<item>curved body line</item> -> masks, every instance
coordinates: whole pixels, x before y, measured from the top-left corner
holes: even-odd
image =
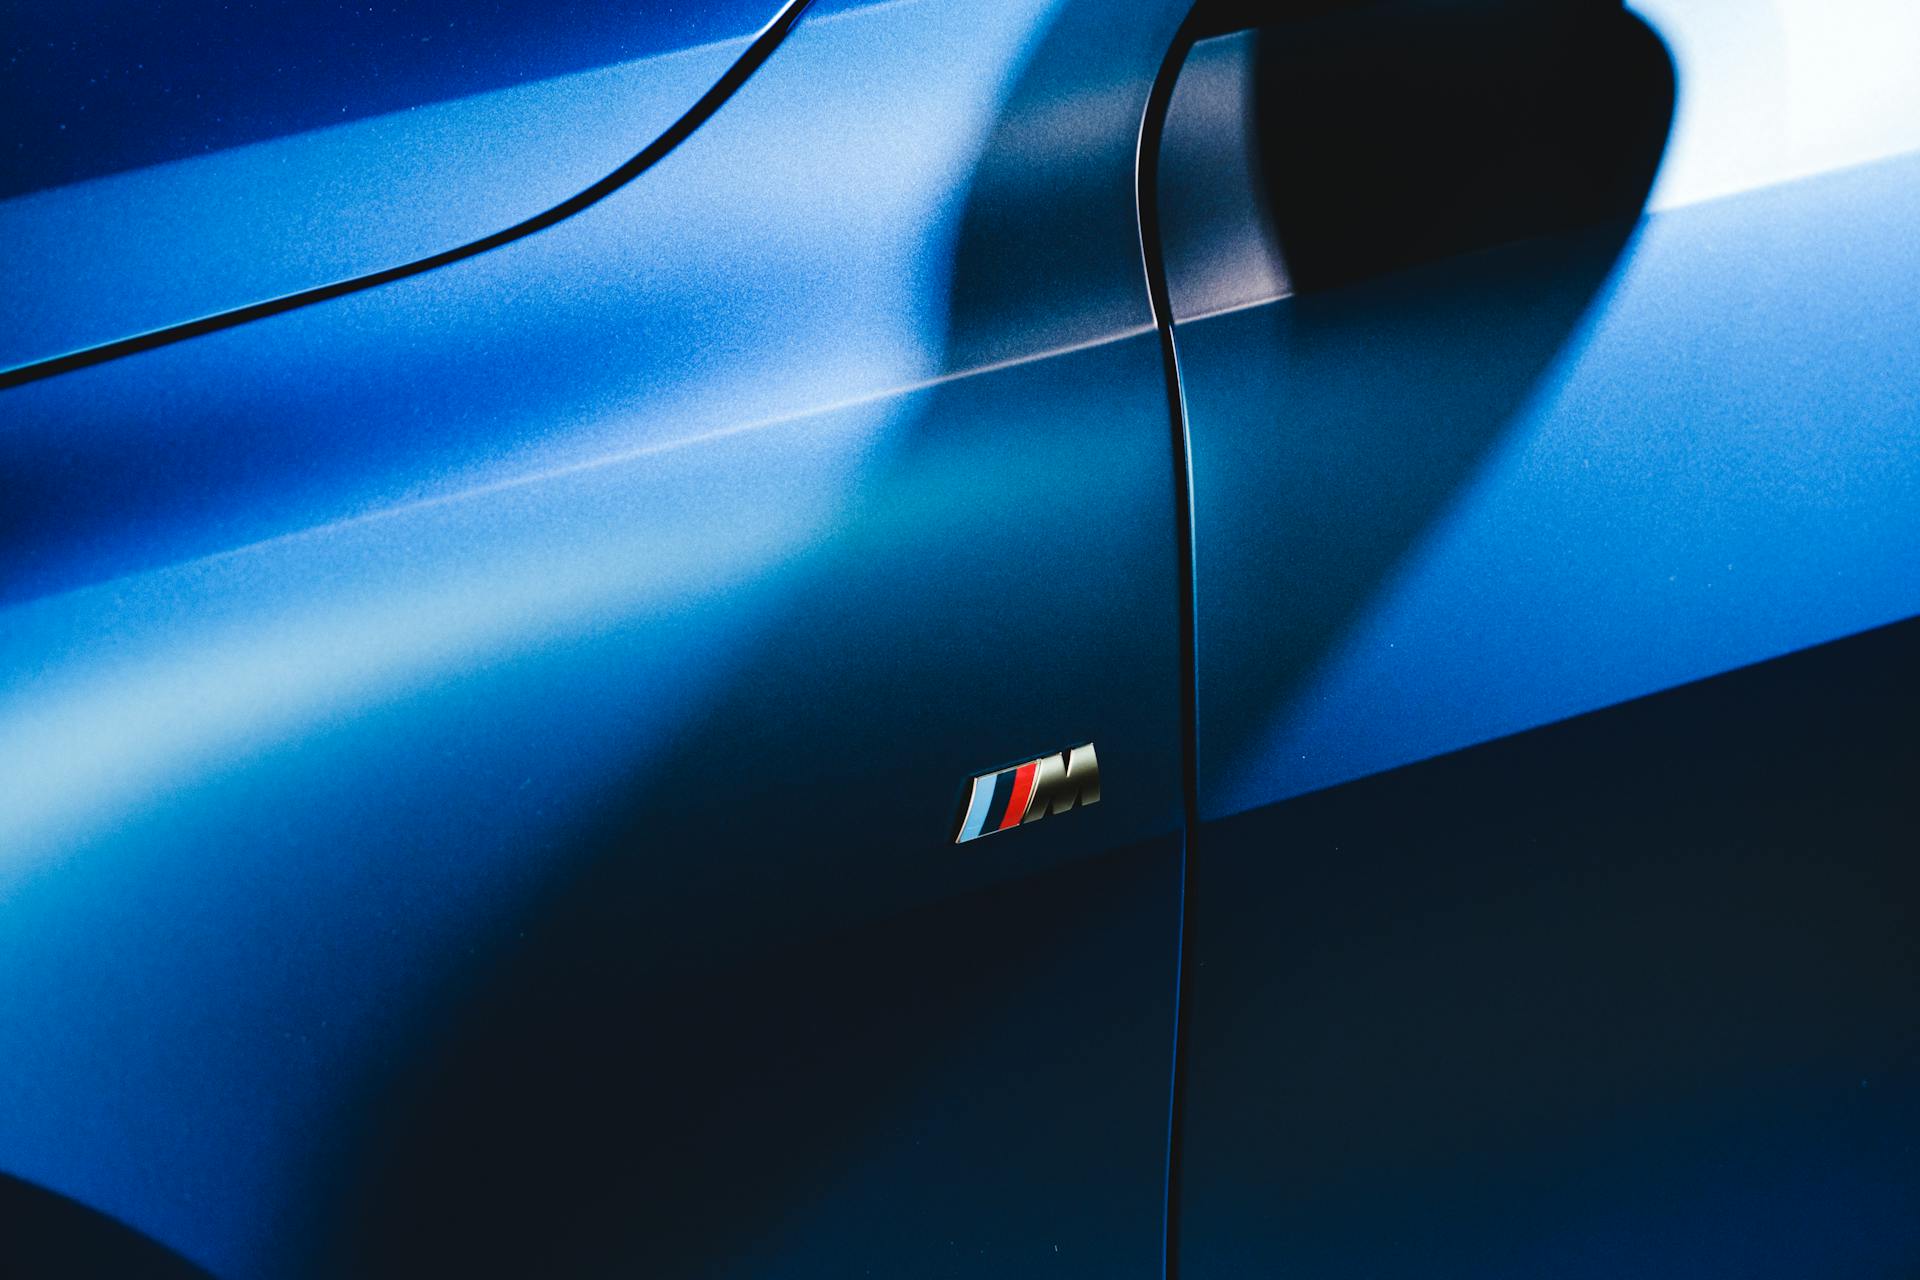
[[[1160,150],[1175,83],[1200,32],[1203,10],[1197,5],[1183,20],[1157,72],[1140,125],[1135,154],[1135,193],[1142,265],[1163,364],[1169,419],[1178,575],[1179,696],[1181,741],[1180,757],[1183,834],[1179,866],[1179,920],[1176,953],[1165,1156],[1163,1173],[1162,1276],[1174,1280],[1178,1273],[1179,1174],[1187,1012],[1183,994],[1191,940],[1186,924],[1196,834],[1199,826],[1197,755],[1197,625],[1191,447],[1158,208]]]
[[[427,272],[519,240],[552,226],[598,203],[657,163],[708,120],[759,68],[795,25],[811,0],[788,0],[719,79],[675,121],[627,161],[597,181],[564,200],[517,223],[474,240],[411,261],[42,360],[0,372],[0,390],[13,387],[267,317]]]

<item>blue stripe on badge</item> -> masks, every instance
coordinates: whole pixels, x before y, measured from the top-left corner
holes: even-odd
[[[982,834],[987,825],[997,786],[1003,774],[991,774],[973,778],[971,798],[956,843],[969,841]]]

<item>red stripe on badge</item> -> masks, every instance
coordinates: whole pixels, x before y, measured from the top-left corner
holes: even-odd
[[[1004,814],[997,829],[1006,830],[1020,823],[1024,816],[1032,791],[1034,779],[1039,761],[1032,761],[1019,767],[1015,774],[1012,791]]]

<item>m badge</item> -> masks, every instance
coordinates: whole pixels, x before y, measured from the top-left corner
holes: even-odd
[[[954,840],[956,844],[1039,820],[1050,811],[1056,814],[1100,801],[1099,768],[1093,744],[1089,743],[993,773],[977,776],[972,780],[971,793]]]

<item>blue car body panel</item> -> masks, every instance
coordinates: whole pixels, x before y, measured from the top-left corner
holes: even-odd
[[[1333,286],[1293,290],[1262,244],[1216,207],[1184,209],[1187,314],[1174,326],[1192,465],[1199,817],[1191,855],[1176,1184],[1178,1274],[1191,1280],[1259,1274],[1500,1277],[1897,1275],[1920,1259],[1920,969],[1914,944],[1920,700],[1920,338],[1912,292],[1920,273],[1920,102],[1887,72],[1884,44],[1920,34],[1910,13],[1879,5],[1714,7],[1673,1],[1637,6],[1673,61],[1674,122],[1644,217],[1563,230]]]
[[[637,178],[547,229],[450,266],[0,391],[0,1223],[64,1196],[215,1276],[546,1274],[1238,1275],[1291,1268],[1376,1274],[1703,1274],[1717,1241],[1748,1231],[1758,1271],[1911,1264],[1914,872],[1897,855],[1911,626],[1783,656],[1920,613],[1920,330],[1913,326],[1920,120],[1892,49],[1914,21],[1892,2],[1766,6],[1765,19],[1695,0],[1634,7],[1671,59],[1673,125],[1642,218],[1583,225],[1293,296],[1256,191],[1166,155],[1160,181],[1208,186],[1196,241],[1216,303],[1159,332],[1143,258],[1138,148],[1178,58],[1187,1],[815,4],[715,114]],[[251,86],[273,109],[94,150],[49,150],[0,207],[0,367],[11,368],[405,261],[502,229],[611,173],[727,72],[771,3],[607,23],[588,7],[474,16],[473,55],[347,86],[346,122],[318,128],[304,80]],[[1100,803],[956,848],[951,840],[970,777],[1091,740],[1102,764]],[[1787,1203],[1838,1225],[1787,1248]],[[437,6],[381,17],[397,40]]]
[[[1188,918],[1194,971],[1211,977],[1183,988],[1179,1273],[1206,1278],[1268,1273],[1507,1277],[1902,1275],[1920,1254],[1914,914],[1913,826],[1919,625],[1911,621],[1205,825],[1196,839]]]
[[[574,0],[480,9],[454,0],[421,0],[401,7],[354,6],[331,0],[287,0],[268,11],[234,7],[216,0],[158,0],[141,6],[15,6],[4,33],[11,72],[0,97],[10,124],[3,195],[48,189],[173,161],[613,64],[643,62],[665,53],[749,35],[770,18],[778,0],[713,0],[694,6],[667,0],[626,0],[614,6]]]
[[[0,336],[0,372],[428,257],[541,213],[599,180],[649,143],[719,80],[778,6],[769,0],[680,8],[645,4],[618,16],[587,4],[498,9],[485,16],[446,3],[351,10],[328,2],[277,6],[270,14],[242,14],[198,0],[139,7],[21,9],[9,37],[17,44],[2,110],[16,136],[0,206],[0,290],[10,301]]]
[[[1322,297],[1242,310],[1180,327],[1199,516],[1202,812],[1222,817],[1920,614],[1920,415],[1915,384],[1893,372],[1920,368],[1920,328],[1898,323],[1920,271],[1920,160],[1899,159],[1649,216],[1566,343],[1546,342],[1511,310],[1524,297],[1546,314],[1555,299],[1531,281],[1594,257],[1594,246],[1521,246]],[[1534,356],[1552,358],[1533,380],[1512,385]],[[1781,297],[1792,297],[1791,337],[1782,336]]]
[[[1158,1270],[1181,844],[1173,451],[1133,212],[1136,125],[1178,13],[1111,28],[1093,5],[915,3],[806,19],[716,117],[640,179],[546,233],[417,278],[15,388],[6,395],[7,539],[4,1046],[15,1101],[0,1117],[0,1168],[113,1216],[219,1275],[401,1273],[452,1264],[539,1270],[565,1252],[825,1274],[939,1239],[940,1256],[1104,1275]],[[1113,792],[1089,810],[953,851],[950,825],[972,773],[1091,739]],[[880,988],[846,981],[857,938],[882,939]],[[946,1120],[925,1116],[962,1069],[984,1092]],[[528,1211],[544,1187],[570,1193],[552,1214]],[[1027,604],[1071,601],[1074,622]]]

